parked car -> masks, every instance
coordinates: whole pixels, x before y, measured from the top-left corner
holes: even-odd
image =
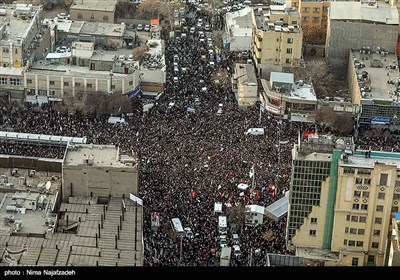
[[[239,245],[240,241],[239,240],[239,235],[237,233],[233,233],[232,236],[232,240],[234,245]]]
[[[142,24],[138,24],[136,28],[137,31],[143,31],[144,30],[144,26]]]
[[[220,235],[220,247],[226,247],[227,245],[226,235]]]
[[[233,248],[233,252],[236,257],[240,256],[241,254],[240,246],[238,245],[234,245],[232,246]]]
[[[150,30],[150,25],[145,25],[144,30],[144,31],[149,32]]]

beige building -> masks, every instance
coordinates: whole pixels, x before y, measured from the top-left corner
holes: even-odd
[[[70,8],[70,19],[74,21],[86,21],[97,22],[114,23],[115,11],[118,0],[74,0]]]
[[[360,266],[383,266],[388,264],[390,252],[388,235],[392,229],[392,214],[399,211],[398,204],[400,197],[400,182],[397,177],[400,172],[400,165],[399,154],[386,152],[354,150],[351,139],[339,139],[316,136],[293,147],[293,166],[287,236],[288,247],[296,250],[297,254],[315,265]],[[312,257],[306,254],[313,251]]]
[[[292,66],[299,65],[302,57],[302,31],[300,25],[300,16],[299,12],[287,8],[286,5],[271,5],[270,8],[265,15],[265,20],[262,28],[254,30],[253,35],[253,54],[254,60],[262,78],[268,78],[270,71],[278,71],[289,70]]]
[[[232,88],[239,107],[245,107],[254,105],[258,99],[258,84],[253,64],[246,64],[236,63],[235,66],[234,73],[232,77]]]
[[[327,24],[328,13],[328,9],[330,5],[330,1],[308,0],[299,0],[298,10],[301,15],[301,26],[304,27],[318,26],[322,26],[326,28]]]
[[[62,200],[65,201],[71,196],[100,197],[124,197],[128,198],[130,193],[137,195],[139,186],[138,175],[138,160],[128,155],[123,155],[119,154],[119,148],[112,145],[102,145],[85,144],[81,145],[71,145],[67,148],[63,162],[62,177],[63,188],[62,191]]]

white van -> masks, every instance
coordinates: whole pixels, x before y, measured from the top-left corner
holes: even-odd
[[[226,216],[219,216],[218,219],[218,226],[219,234],[222,235],[226,235],[227,233],[227,220]]]
[[[183,227],[179,218],[172,218],[171,221],[171,225],[175,232],[178,237],[182,237],[186,236],[186,232],[184,231]]]
[[[215,202],[214,207],[214,214],[219,213],[223,214],[222,213],[222,203],[220,202]]]
[[[245,135],[264,135],[264,128],[249,128],[245,133]]]

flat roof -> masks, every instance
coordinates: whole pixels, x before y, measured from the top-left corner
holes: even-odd
[[[296,256],[301,257],[305,259],[324,260],[337,261],[339,261],[339,259],[338,255],[334,253],[327,249],[323,249],[307,247],[296,247]]]
[[[70,7],[70,10],[85,10],[102,11],[106,11],[111,12],[115,10],[118,0],[74,0],[74,1]]]
[[[258,85],[256,76],[255,71],[253,65],[241,63],[236,63],[235,66],[236,73],[234,74],[234,78],[240,79],[239,80],[241,84],[255,84],[256,86]]]
[[[400,167],[400,153],[395,153],[375,151],[371,151],[371,157],[366,158],[365,156],[366,150],[356,150],[353,155],[349,155],[346,162],[341,159],[339,161],[339,166],[348,166],[362,168],[373,168],[375,163],[382,163],[392,165],[396,165],[398,170]]]
[[[244,8],[234,12],[230,12],[226,13],[226,25],[230,30],[233,34],[233,36],[247,36],[251,37],[252,35],[252,29],[256,24],[256,22],[254,12],[252,8],[250,7],[246,7]]]
[[[283,197],[266,207],[265,210],[266,215],[267,215],[275,220],[278,220],[282,218],[288,212],[289,208],[289,197],[290,191],[287,191]]]
[[[381,23],[386,24],[399,25],[399,16],[397,8],[381,2],[379,4],[369,5],[368,3],[356,2],[331,2],[329,15],[331,20],[360,20]]]
[[[294,84],[294,74],[292,73],[275,72],[271,72],[270,77],[270,81],[272,82],[285,83],[290,84]]]
[[[127,25],[123,24],[106,23],[100,22],[83,22],[83,24],[80,29],[77,33],[84,35],[84,34],[91,35],[99,35],[115,37],[122,37],[125,31]],[[71,31],[70,29],[70,33],[76,33]]]
[[[376,50],[370,50],[370,54],[364,53],[362,49],[360,50],[352,50],[353,62],[363,63],[364,67],[357,69],[357,74],[361,76],[364,71],[367,72],[370,82],[370,87],[371,91],[367,92],[362,99],[370,99],[389,100],[393,101],[393,99],[397,100],[397,96],[393,95],[396,90],[396,85],[387,82],[390,80],[397,81],[399,73],[398,66],[398,62],[397,58],[395,54],[385,53],[381,54],[376,52]],[[392,68],[389,66],[396,67],[395,69],[390,69]],[[378,64],[382,67],[377,67]]]
[[[92,161],[93,166],[102,167],[122,167],[133,168],[134,165],[127,163],[130,162],[136,163],[132,157],[130,157],[127,159],[126,163],[121,161],[119,157],[119,150],[117,146],[111,145],[101,145],[85,144],[83,145],[70,145],[68,146],[64,161],[64,166],[72,166],[89,165],[83,161],[88,159]]]
[[[290,93],[290,95],[291,99],[308,100],[317,102],[317,98],[315,94],[314,88],[313,88],[312,84],[308,84],[304,83],[303,85],[297,84],[295,84]]]
[[[30,33],[35,20],[37,20],[38,6],[32,6],[27,10],[31,11],[24,21],[20,16],[16,17],[13,16],[14,11],[16,11],[16,5],[2,5],[4,11],[5,9],[5,16],[1,16],[0,28],[5,25],[5,29],[7,33],[4,38],[0,40],[0,45],[9,45],[11,42],[18,45],[21,45],[21,41],[18,39],[24,39]],[[28,4],[20,6],[27,6]]]

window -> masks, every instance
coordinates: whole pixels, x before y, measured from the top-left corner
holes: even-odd
[[[359,210],[360,208],[360,204],[353,204],[353,205],[352,209],[355,210]]]
[[[379,243],[377,242],[372,242],[371,247],[375,249],[379,248]]]
[[[347,215],[346,217],[346,221],[349,221],[350,219],[350,215]]]
[[[354,197],[360,197],[361,195],[361,191],[354,191]]]
[[[358,222],[358,216],[351,216],[351,221],[354,222]]]
[[[303,13],[304,11],[305,13],[309,12],[310,9],[308,7],[304,7],[303,9]]]
[[[308,22],[309,17],[305,16],[303,16],[302,19],[303,22]]]
[[[69,86],[69,82],[64,82],[64,84],[63,82],[64,86]]]
[[[364,198],[369,198],[369,191],[363,191],[362,196]]]
[[[133,85],[133,81],[129,81],[129,85],[132,86]]]
[[[368,210],[368,205],[366,204],[361,204],[361,210]]]
[[[379,185],[384,186],[388,185],[387,184],[388,176],[388,174],[381,174],[380,177],[380,181]]]
[[[380,193],[382,192],[378,193],[378,199],[383,199],[381,200],[385,199],[385,193]]]
[[[384,205],[377,205],[376,208],[377,213],[378,212],[382,212],[384,207],[382,206]]]
[[[112,84],[111,89],[115,89],[115,85],[113,85]]]
[[[18,50],[19,49],[15,48],[15,54],[18,54]]]
[[[362,178],[356,178],[356,184],[362,184]]]
[[[363,229],[358,229],[357,233],[359,234],[357,235],[364,235],[365,234],[365,230]]]
[[[368,255],[368,263],[375,263],[375,256],[373,255]]]
[[[362,247],[363,245],[363,241],[357,241],[356,244],[357,247]]]
[[[316,230],[310,230],[309,235],[315,237],[316,235]]]
[[[287,48],[286,52],[287,54],[291,54],[292,52],[292,48]]]
[[[362,216],[360,216],[359,221],[361,223],[366,223],[366,217]]]
[[[109,17],[106,15],[104,16],[103,17],[103,21],[109,21]]]
[[[399,212],[398,209],[399,211],[399,207],[397,206],[392,206],[391,210],[392,214],[394,212]]]
[[[376,217],[374,223],[377,224],[382,224],[382,218],[377,217],[377,219]]]
[[[1,85],[2,84],[8,84],[8,82],[7,78],[4,77],[0,78]]]
[[[94,14],[91,14],[91,20],[94,20],[95,18]]]
[[[92,88],[92,84],[88,83],[87,86],[87,88]]]
[[[322,21],[327,21],[327,16],[323,15],[322,17]]]
[[[370,178],[366,178],[365,180],[364,178],[364,184],[366,185],[370,185],[371,179]]]
[[[32,84],[32,79],[27,79],[27,84]]]
[[[343,245],[347,246],[348,240],[346,239],[344,239],[344,241]]]
[[[289,64],[291,63],[291,59],[290,58],[286,58],[286,63]]]
[[[83,19],[83,15],[80,13],[78,13],[77,16],[78,19]]]
[[[345,227],[345,233],[347,234],[349,231],[349,227]]]
[[[55,85],[55,81],[49,81],[50,86],[51,85]]]
[[[82,85],[79,83],[75,83],[75,87],[80,87]]]
[[[21,79],[15,78],[10,78],[10,84],[13,85],[21,85]]]
[[[348,242],[348,246],[350,246],[355,247],[356,243],[354,240],[349,240]]]
[[[317,218],[311,218],[311,224],[317,224]]]
[[[380,230],[374,230],[373,232],[373,236],[380,236]]]
[[[293,38],[287,38],[287,43],[293,43]]]
[[[394,194],[393,196],[393,200],[400,200],[400,194]]]
[[[8,54],[9,53],[9,49],[7,48],[3,48],[2,50],[3,54],[6,53]]]
[[[319,22],[320,20],[320,18],[318,17],[313,17],[313,18],[312,22],[316,23],[314,22]]]
[[[356,234],[357,233],[357,229],[353,228],[350,228],[350,234]]]
[[[353,257],[352,260],[352,266],[358,266],[358,264],[359,258],[357,258]]]
[[[318,13],[322,10],[320,8],[313,8],[313,13]]]
[[[51,93],[48,95],[53,96],[55,95],[55,91],[53,90],[49,92]]]

